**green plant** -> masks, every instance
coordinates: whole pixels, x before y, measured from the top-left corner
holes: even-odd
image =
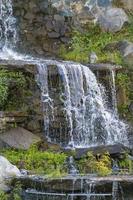
[[[104,154],[103,154],[99,160],[97,161],[96,166],[96,170],[99,176],[106,176],[110,174],[111,174],[112,170],[111,169],[111,159],[109,153],[108,152]]]
[[[127,171],[131,174],[133,174],[133,161],[131,160],[129,155],[128,152],[125,152],[123,155],[123,156],[119,161],[118,163],[120,168],[123,169],[129,170]]]
[[[38,145],[32,145],[30,149],[26,151],[22,150],[12,150],[14,149],[4,150],[2,153],[7,159],[15,165],[16,165],[20,168],[24,168],[33,172],[34,173],[44,174],[50,176],[61,176],[65,174],[66,172],[65,166],[64,164],[67,157],[66,154],[62,153],[56,153],[49,151],[40,151],[37,146]]]
[[[17,181],[10,195],[10,199],[15,200],[22,200],[22,196],[21,198],[22,192],[22,188],[20,183],[18,182]]]
[[[1,190],[0,191],[0,200],[8,200],[8,195],[4,192]]]
[[[97,55],[99,59],[98,61],[101,62],[114,62],[118,64],[123,64],[123,60],[121,55],[120,53],[115,46],[116,42],[120,41],[121,40],[128,40],[132,42],[133,40],[133,36],[132,38],[133,32],[133,17],[131,14],[130,16],[130,23],[126,26],[120,31],[116,33],[102,32],[100,28],[97,25],[93,26],[86,27],[86,31],[84,33],[76,30],[74,30],[72,34],[72,38],[70,43],[67,47],[63,45],[60,50],[60,57],[67,60],[72,60],[85,63],[89,61],[89,56],[92,51],[96,52]],[[105,50],[106,45],[110,44],[111,43],[115,44],[113,50],[109,51]]]
[[[131,96],[130,94],[132,93],[131,88],[131,83],[130,76],[126,73],[121,72],[117,74],[116,79],[117,93],[118,93],[120,97],[118,98],[120,99],[118,103],[118,108],[119,112],[123,117],[128,115],[129,113],[129,112],[128,108],[131,100]]]
[[[84,174],[85,173],[96,173],[100,176],[106,176],[110,174],[112,170],[111,169],[111,159],[109,153],[106,153],[102,155],[97,159],[96,158],[93,154],[92,152],[88,152],[87,154],[88,155],[84,157],[79,161],[78,162],[78,166],[80,170],[80,172]]]
[[[0,108],[3,108],[6,103],[7,103],[9,96],[12,96],[13,94],[12,93],[18,97],[18,96],[19,95],[14,93],[17,91],[17,89],[18,87],[21,92],[26,85],[26,81],[24,76],[22,72],[13,71],[9,71],[4,69],[0,69]],[[11,89],[14,92],[11,93]],[[20,89],[21,87],[21,91]]]
[[[81,173],[85,174],[88,173],[95,173],[96,171],[96,158],[93,154],[92,152],[88,152],[87,155],[80,159],[77,164],[78,164],[78,167]]]

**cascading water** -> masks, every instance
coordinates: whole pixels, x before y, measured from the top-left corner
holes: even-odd
[[[112,97],[112,101],[113,109],[115,115],[118,115],[117,105],[116,92],[116,88],[115,84],[116,86],[115,81],[115,71],[114,70],[110,70],[110,79],[111,91],[112,95],[111,93]]]
[[[17,33],[15,23],[16,25],[16,20],[13,16],[12,0],[0,0],[0,58],[7,58],[7,54],[8,55],[14,54],[12,53],[12,49],[14,49],[17,39]]]
[[[45,64],[38,64],[38,74],[37,81],[41,89],[42,93],[42,99],[44,111],[44,131],[47,138],[53,142],[59,143],[63,146],[78,147],[87,147],[105,144],[112,144],[120,142],[126,144],[127,141],[126,136],[126,126],[123,122],[119,120],[117,116],[106,107],[101,92],[100,88],[94,75],[87,67],[77,63],[69,62],[45,61]]]

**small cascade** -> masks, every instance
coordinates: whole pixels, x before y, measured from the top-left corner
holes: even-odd
[[[74,175],[78,175],[79,173],[79,171],[77,170],[75,165],[73,156],[70,156],[68,160],[68,167],[69,173],[67,173],[73,176]]]
[[[89,69],[89,68],[80,64],[69,62],[45,61],[44,63],[38,64],[38,69],[37,82],[42,92],[42,97],[44,117],[44,133],[51,142],[55,142],[60,144],[60,145],[72,148],[75,147],[87,147],[100,145],[107,144],[122,143],[127,144],[126,133],[126,126],[123,122],[119,120],[115,113],[109,110],[105,104],[105,101],[98,83],[95,76]],[[114,82],[114,75],[113,78],[113,88],[115,87]],[[114,100],[115,108],[116,106],[116,101]],[[114,88],[113,92],[114,94],[115,88]]]
[[[9,57],[12,53],[13,48],[14,49],[17,39],[16,23],[16,19],[13,17],[13,13],[12,0],[0,0],[0,57],[6,59],[8,54]]]
[[[116,116],[118,115],[117,105],[116,92],[115,76],[115,71],[114,70],[110,70],[110,84],[111,88],[112,102],[113,111]]]
[[[113,200],[120,200],[118,199],[119,197],[119,193],[118,195],[119,191],[119,183],[116,181],[113,182],[112,191],[112,196]]]

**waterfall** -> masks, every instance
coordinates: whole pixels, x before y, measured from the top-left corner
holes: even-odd
[[[97,82],[96,78],[92,72],[86,67],[80,64],[75,63],[71,62],[61,62],[44,60],[40,60],[37,58],[32,58],[27,56],[23,56],[18,54],[13,51],[15,44],[17,40],[16,21],[13,14],[12,0],[0,0],[0,28],[1,32],[0,39],[0,58],[9,59],[17,59],[32,62],[38,66],[38,72],[37,81],[42,93],[42,99],[44,119],[44,136],[51,142],[57,143],[64,147],[74,148],[87,147],[101,145],[105,145],[112,144],[120,142],[126,144],[127,144],[126,131],[126,126],[123,122],[119,120],[117,115],[108,109],[105,103],[100,87]],[[115,99],[115,82],[113,71],[112,74],[112,91],[114,106],[114,110],[118,109]]]
[[[8,54],[12,54],[12,49],[14,49],[17,39],[16,23],[16,19],[13,16],[12,0],[0,0],[0,52],[0,57],[4,58]]]
[[[38,72],[37,81],[40,88],[42,92],[42,97],[44,117],[44,132],[47,137],[50,141],[59,143],[63,146],[72,147],[87,147],[105,144],[124,143],[125,145],[127,141],[126,136],[126,126],[123,122],[119,120],[115,113],[111,111],[106,107],[100,87],[97,81],[95,76],[88,67],[82,65],[77,63],[69,62],[45,61],[44,63],[38,64]]]
[[[116,88],[115,84],[116,86],[115,81],[115,71],[114,70],[110,70],[110,79],[111,91],[112,99],[112,103],[114,114],[118,115],[117,105],[116,92]]]

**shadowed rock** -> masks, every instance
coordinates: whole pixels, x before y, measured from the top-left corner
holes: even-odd
[[[24,129],[20,127],[16,127],[18,128],[14,128],[2,134],[0,134],[0,140],[8,146],[11,147],[18,149],[28,149],[32,144],[40,141],[40,138],[37,136],[31,133],[31,132]]]

